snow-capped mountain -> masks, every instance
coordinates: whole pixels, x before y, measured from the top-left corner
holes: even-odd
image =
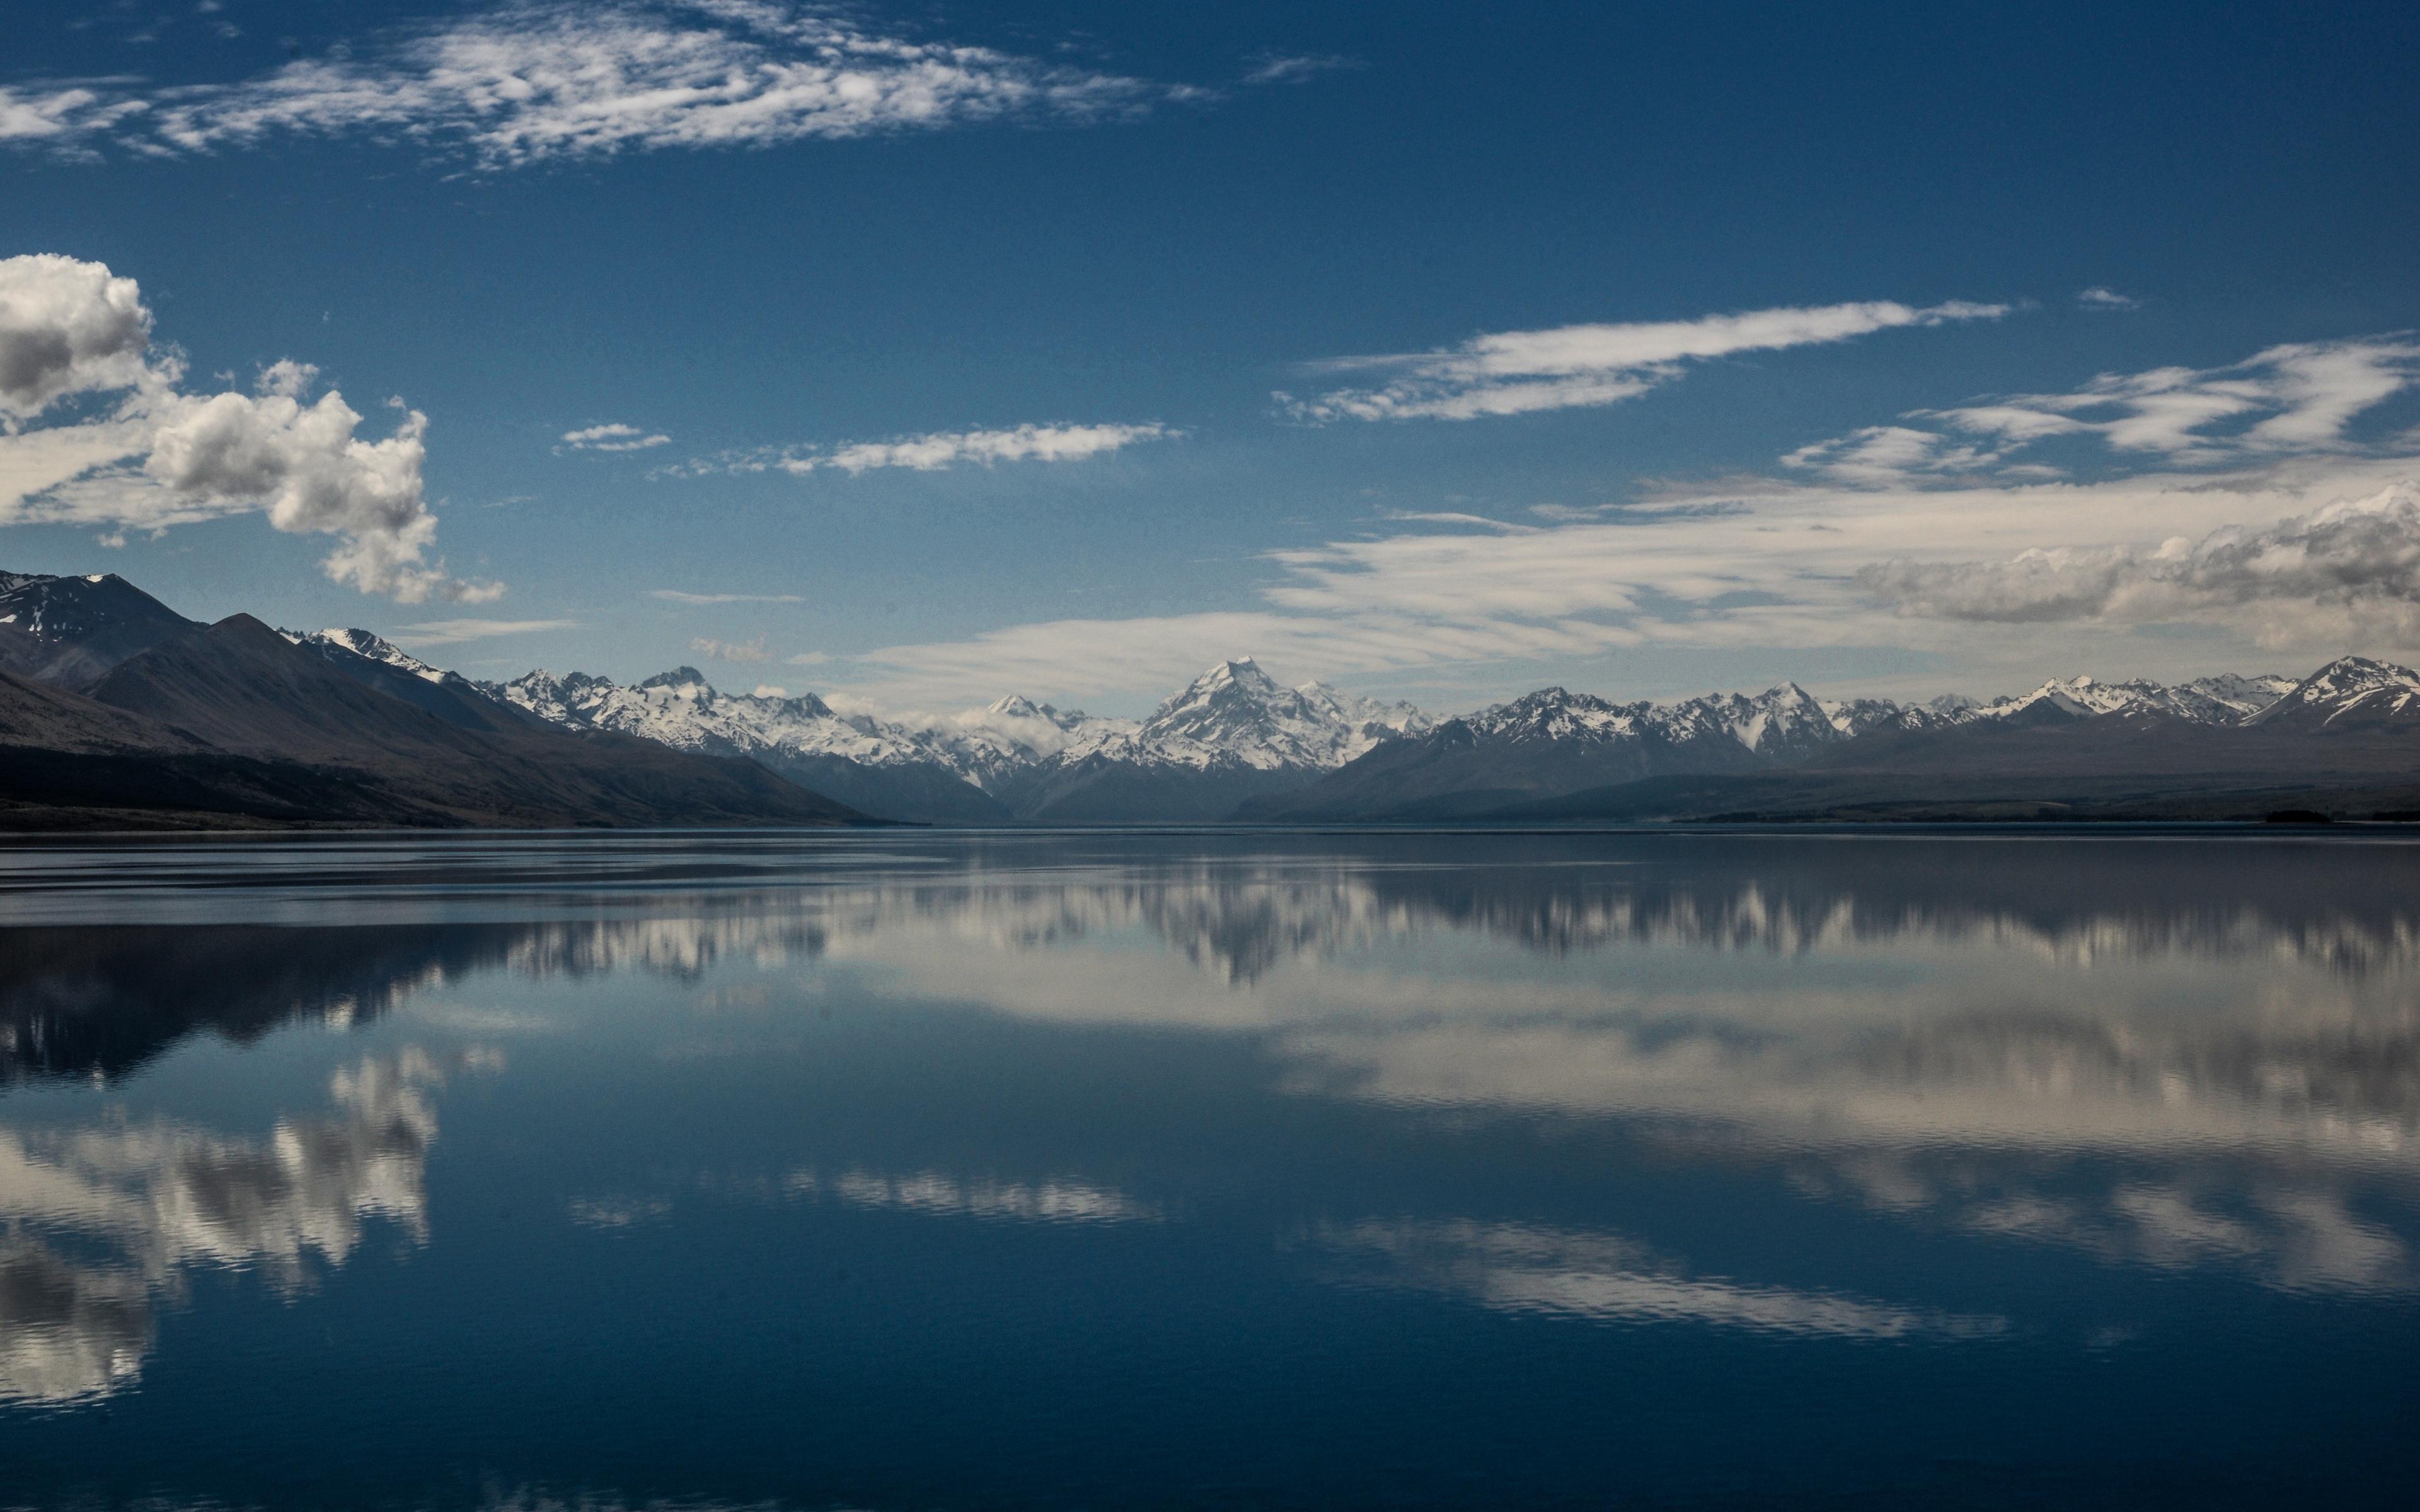
[[[0,573],[0,669],[38,681],[80,690],[92,685],[123,661],[196,625],[115,574],[73,576]]]
[[[950,717],[890,718],[836,710],[819,697],[722,693],[686,666],[628,688],[602,677],[537,671],[487,691],[552,724],[631,733],[682,749],[749,757],[875,813],[970,822],[1011,818],[1147,818],[1136,782],[1174,774],[1248,773],[1302,779],[1340,765],[1383,740],[1428,728],[1429,717],[1407,703],[1379,703],[1313,683],[1286,689],[1246,659],[1218,663],[1141,721],[1094,717],[1010,695],[985,709]]]
[[[2379,724],[2420,724],[2420,674],[2405,668],[2360,656],[2345,656],[2321,668],[2244,719],[2244,724],[2274,727],[2296,726],[2321,729],[2342,729]]]
[[[2164,716],[2204,724],[2232,724],[2263,708],[2295,687],[2295,679],[2279,676],[2215,676],[2172,686],[2141,679],[2110,683],[2086,675],[2049,681],[2027,694],[2003,698],[1965,710],[1956,717],[1992,719],[2082,718],[2100,715]]]
[[[2222,674],[2169,686],[2145,680],[2054,679],[2024,694],[1978,701],[1956,693],[1908,704],[1885,698],[1822,699],[1793,682],[1758,693],[1722,692],[1666,702],[1621,702],[1553,687],[1457,718],[1440,719],[1408,703],[1373,701],[1315,682],[1287,687],[1248,657],[1216,663],[1140,720],[1094,717],[1009,695],[986,707],[946,716],[885,716],[836,706],[813,693],[723,693],[686,666],[628,687],[592,674],[534,671],[504,684],[466,684],[363,631],[326,631],[296,639],[327,656],[363,658],[391,674],[468,687],[551,725],[626,733],[694,753],[745,757],[872,814],[938,823],[1117,823],[1383,812],[1408,800],[1479,812],[1486,804],[1653,777],[1756,774],[1823,760],[1869,736],[1927,736],[1962,727],[2028,729],[2118,717],[2152,727],[2236,727],[2291,707],[2312,719],[2420,717],[2420,676],[2351,657],[2306,679]]]
[[[1078,760],[1093,756],[1200,769],[1234,764],[1261,770],[1333,769],[1385,740],[1430,729],[1433,718],[1408,702],[1384,703],[1341,691],[1315,681],[1290,688],[1277,684],[1249,657],[1219,662],[1165,702],[1140,725],[1118,731],[1103,720],[1078,732],[1061,756]]]
[[[329,645],[382,664],[427,682],[442,684],[459,675],[437,668],[411,656],[375,634],[359,628],[332,627],[303,634],[287,631],[279,632],[296,644]]]

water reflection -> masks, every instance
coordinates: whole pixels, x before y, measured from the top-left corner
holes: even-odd
[[[244,1270],[298,1297],[316,1270],[352,1264],[370,1224],[441,1247],[449,1215],[427,1195],[438,1088],[503,1061],[480,1043],[525,1035],[498,1097],[542,1063],[551,1113],[514,1136],[551,1150],[548,1187],[527,1194],[565,1243],[634,1254],[692,1235],[708,1211],[741,1227],[848,1221],[1099,1244],[1218,1238],[1277,1257],[1294,1282],[1528,1321],[1992,1352],[2039,1333],[2040,1308],[1874,1258],[1919,1243],[1977,1273],[2044,1258],[2139,1279],[2247,1285],[2273,1296],[2350,1305],[2413,1293],[2420,1131],[2420,847],[2381,842],[1927,837],[892,837],[865,841],[670,838],[1,852],[0,1067],[20,1091],[122,1088],[206,1039],[256,1045],[297,1025],[369,1037],[298,1106],[229,1133],[201,1117],[113,1122],[99,1105],[28,1121],[0,1093],[0,1397],[59,1404],[128,1387],[155,1348],[158,1311],[203,1270]],[[872,1023],[938,1026],[892,1063],[854,1041],[802,1040],[838,1006]],[[1760,1246],[1680,1210],[1693,1182],[1731,1193]],[[1832,1223],[1865,1225],[1855,1243],[1799,1244]],[[447,1150],[474,1167],[503,1156],[457,1140]],[[651,1099],[689,1111],[647,1123]]]
[[[342,1265],[360,1246],[367,1220],[384,1219],[413,1242],[425,1241],[428,1227],[422,1173],[438,1128],[429,1095],[447,1072],[426,1054],[410,1052],[364,1059],[331,1078],[328,1114],[280,1119],[266,1138],[244,1138],[171,1123],[35,1132],[0,1128],[0,1398],[60,1403],[114,1390],[134,1378],[151,1341],[153,1298],[181,1292],[187,1273],[197,1266],[253,1271],[287,1290],[307,1285],[313,1264]]]
[[[1306,1246],[1330,1262],[1333,1275],[1362,1285],[1408,1287],[1465,1295],[1492,1309],[1595,1319],[1702,1324],[1790,1335],[1893,1340],[1927,1335],[1961,1339],[1989,1338],[2009,1331],[2004,1318],[1927,1312],[1834,1294],[1690,1276],[1683,1265],[1616,1235],[1512,1224],[1373,1222],[1322,1227]]]

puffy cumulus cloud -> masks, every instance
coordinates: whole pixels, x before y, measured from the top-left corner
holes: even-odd
[[[670,443],[671,438],[666,434],[651,433],[627,424],[614,423],[599,424],[566,432],[560,439],[563,447],[572,450],[589,450],[611,453],[625,453],[650,449]]]
[[[1001,120],[1087,120],[1144,110],[1157,100],[1199,93],[980,47],[923,41],[867,29],[830,9],[752,0],[631,0],[620,5],[522,4],[400,31],[241,82],[147,91],[118,85],[29,84],[0,97],[0,141],[88,152],[103,141],[159,155],[254,146],[278,137],[359,135],[463,154],[489,168],[658,148],[765,146],[801,139],[851,137]]]
[[[51,253],[0,258],[0,419],[12,430],[70,395],[132,389],[157,378],[147,359],[153,323],[134,280],[115,275],[106,266]]]
[[[316,386],[320,371],[316,365],[288,359],[281,359],[261,369],[256,380],[256,392],[259,394],[299,399]]]
[[[2230,466],[2321,451],[2360,449],[2350,434],[2359,417],[2420,381],[2420,342],[2404,335],[2275,346],[2238,363],[2206,370],[2176,366],[2101,376],[2069,393],[2006,395],[1956,407],[1910,412],[1896,425],[1873,427],[1799,449],[1782,458],[1788,466],[1818,471],[1844,482],[1881,486],[1918,481],[1929,474],[1987,470],[2010,478],[2056,475],[2056,470],[2027,450],[2053,441],[2089,444],[2118,459],[2144,458],[2180,467]]]
[[[2259,623],[2295,633],[2315,618],[2328,618],[2410,644],[2420,640],[2420,486],[2406,480],[2365,498],[2338,502],[2259,527],[2224,526],[2195,539],[2176,535],[2152,548],[2127,544],[2028,549],[2002,561],[1927,563],[1900,559],[1869,565],[1856,575],[1861,589],[1904,615],[2010,624],[2103,619],[2135,622],[2196,618],[2259,606]]]
[[[1307,423],[1420,418],[1458,420],[1609,404],[1633,397],[1678,377],[1688,363],[1739,353],[1839,342],[1887,329],[1999,317],[2008,306],[1955,301],[1919,308],[1893,301],[1869,301],[1816,307],[1779,308],[1678,321],[1582,325],[1481,335],[1452,348],[1421,353],[1331,360],[1317,366],[1328,372],[1373,371],[1394,374],[1377,386],[1342,388],[1305,400],[1280,391],[1274,397],[1286,413]]]
[[[354,434],[364,418],[333,391],[307,406],[286,392],[249,396],[232,393],[174,401],[154,437],[144,471],[178,498],[235,508],[264,506],[272,528],[294,533],[336,533],[346,539],[323,563],[333,579],[411,604],[429,599],[478,603],[502,597],[501,584],[465,582],[424,563],[438,524],[424,503],[425,415],[407,409],[391,437],[372,442]]]
[[[400,420],[382,440],[358,435],[364,418],[333,391],[305,403],[318,374],[312,365],[287,359],[262,370],[253,394],[180,393],[181,365],[150,350],[152,317],[135,283],[97,263],[39,254],[0,261],[0,408],[9,424],[0,438],[0,522],[46,521],[105,525],[114,540],[129,528],[151,530],[258,509],[280,532],[337,535],[342,541],[322,564],[334,579],[404,601],[484,602],[502,595],[502,585],[463,581],[427,560],[438,525],[425,500],[426,417],[393,400]],[[114,393],[115,407],[97,416],[33,424],[63,398]]]

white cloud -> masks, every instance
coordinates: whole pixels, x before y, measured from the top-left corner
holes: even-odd
[[[1902,483],[1916,475],[1971,475],[1991,467],[2000,460],[2000,452],[1900,424],[1868,426],[1842,438],[1812,444],[1789,453],[1781,459],[1787,467],[1816,470],[1846,483],[1878,486]]]
[[[263,395],[300,399],[317,383],[320,371],[316,365],[288,359],[281,359],[261,370],[256,380],[256,392]]]
[[[747,603],[803,603],[803,595],[790,594],[698,594],[680,591],[660,589],[650,591],[649,596],[661,600],[687,605],[719,605]]]
[[[611,453],[626,453],[649,449],[670,443],[671,438],[667,434],[644,432],[642,428],[613,422],[566,432],[560,439],[563,445],[572,450],[589,450]]]
[[[2360,450],[2348,433],[2359,416],[2420,382],[2420,341],[2394,336],[2273,347],[2240,363],[2211,369],[2166,367],[2132,374],[2105,374],[2069,393],[2005,395],[1946,409],[1913,411],[1892,425],[1874,426],[1797,449],[1781,458],[1786,465],[1854,485],[1889,487],[1985,473],[2012,482],[2064,475],[2029,450],[2049,442],[2088,443],[2122,459],[2146,456],[2181,468],[2238,465],[2327,451]]]
[[[888,645],[854,655],[845,692],[887,705],[944,706],[1016,691],[1060,701],[1163,693],[1218,656],[1249,651],[1292,677],[1423,679],[1502,697],[1501,668],[1677,648],[1774,651],[1798,662],[1814,647],[1911,647],[1972,675],[2038,680],[2050,670],[2106,668],[2113,644],[2129,666],[2189,676],[2208,671],[2209,645],[2126,639],[2153,600],[2128,601],[2124,612],[2030,614],[2022,632],[1976,613],[1928,619],[1920,633],[1875,592],[1871,570],[1948,595],[1906,564],[2006,563],[2053,542],[2088,568],[2096,551],[2133,563],[2173,538],[2206,544],[2196,596],[2176,611],[2224,635],[2321,656],[2356,645],[2383,655],[2420,652],[2420,625],[2397,615],[2395,589],[2362,579],[2391,574],[2392,563],[2354,568],[2383,547],[2362,544],[2365,530],[2403,551],[2396,517],[2353,522],[2326,513],[2341,500],[2369,500],[2400,480],[2420,479],[2420,455],[2361,457],[2321,453],[2230,473],[2162,471],[2094,482],[1972,477],[1900,487],[1745,478],[1711,493],[1515,530],[1419,520],[1391,533],[1271,552],[1256,603],[1200,613],[1047,621],[1001,627],[964,640]],[[2272,551],[2282,546],[2304,557],[2290,572]],[[2292,592],[2310,592],[2314,601],[2288,613]],[[2243,588],[2266,573],[2273,591]]]
[[[411,624],[389,639],[405,647],[434,647],[499,637],[583,628],[583,622],[567,619],[542,619],[511,621],[472,618],[458,618]]]
[[[355,434],[364,418],[333,391],[304,405],[318,369],[287,359],[264,369],[256,393],[184,393],[180,363],[150,352],[151,317],[135,283],[100,264],[34,254],[0,261],[0,523],[44,521],[162,531],[182,523],[260,510],[277,531],[341,536],[323,566],[333,579],[404,601],[487,602],[502,595],[502,585],[458,580],[425,560],[438,527],[425,501],[426,416],[392,400],[400,419],[388,438],[372,441]],[[57,419],[27,429],[63,399],[111,395],[115,408],[88,418]]]
[[[120,94],[118,81],[103,81],[92,85],[53,84],[22,88],[0,85],[0,145],[40,145],[75,153],[83,152],[80,142],[144,110],[144,103]]]
[[[1244,76],[1243,83],[1251,85],[1303,82],[1320,73],[1360,68],[1360,64],[1353,58],[1322,54],[1263,54]]]
[[[0,419],[11,430],[70,395],[132,389],[157,377],[147,361],[152,321],[134,280],[114,275],[107,267],[50,253],[0,258]]]
[[[622,5],[524,4],[400,31],[239,83],[144,91],[124,82],[36,83],[0,93],[0,140],[85,151],[113,139],[134,150],[166,155],[248,147],[283,136],[360,135],[465,155],[488,168],[668,147],[748,147],[1008,120],[1088,120],[1140,111],[1173,93],[1142,81],[976,47],[918,40],[865,29],[831,10],[764,0],[632,0]]]
[[[771,659],[762,638],[747,642],[732,642],[706,637],[696,637],[689,643],[691,653],[716,660],[736,663],[752,663],[762,662]]]
[[[2105,375],[2069,393],[2019,395],[1919,414],[1962,433],[1990,437],[2017,447],[2061,435],[2096,437],[2114,450],[2159,454],[2175,464],[2195,465],[2233,461],[2250,455],[2288,454],[2341,444],[2354,417],[2420,379],[2420,345],[2403,337],[2275,346],[2241,363],[2214,369],[2164,368],[2130,375]]]
[[[786,658],[786,664],[798,666],[819,666],[829,664],[832,658],[825,653],[818,650],[796,654]]]
[[[767,684],[759,684],[753,688],[751,696],[765,699],[784,700],[790,697],[788,689],[781,686]]]
[[[2083,307],[2114,310],[2139,308],[2140,300],[2102,285],[2094,285],[2080,291],[2075,301]]]
[[[793,451],[746,457],[721,464],[693,464],[693,471],[763,471],[770,468],[798,474],[834,469],[857,475],[872,470],[895,468],[929,471],[969,463],[987,466],[1015,461],[1069,462],[1113,453],[1137,442],[1174,438],[1183,432],[1157,423],[1081,424],[1026,424],[1007,429],[930,433],[877,442],[850,442],[826,451]]]
[[[2012,623],[2102,619],[2133,622],[2178,620],[2259,607],[2264,629],[2331,613],[2348,625],[2407,645],[2420,640],[2420,486],[2406,481],[2362,499],[2338,502],[2260,528],[2225,525],[2195,540],[2177,535],[2152,548],[2131,544],[2030,549],[2003,561],[1925,563],[1899,559],[1866,567],[1856,580],[1869,594],[1904,614],[1931,618]]]
[[[1423,418],[1460,420],[1609,404],[1635,396],[1678,377],[1685,363],[1743,352],[1834,343],[1887,329],[1999,317],[2009,307],[1956,301],[1920,309],[1889,301],[1805,308],[1780,308],[1679,321],[1584,325],[1480,335],[1453,348],[1415,354],[1338,359],[1318,364],[1323,372],[1380,371],[1395,375],[1374,387],[1338,389],[1307,400],[1281,392],[1274,396],[1286,412],[1305,422]]]

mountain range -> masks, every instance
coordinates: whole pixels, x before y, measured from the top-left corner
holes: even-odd
[[[243,613],[207,625],[184,618],[117,577],[8,576],[0,589],[0,825],[14,828],[210,826],[250,825],[479,826],[819,825],[864,822],[865,816],[743,760],[688,753],[629,735],[561,730],[442,674],[432,680],[322,640],[304,644]]]
[[[2352,816],[2420,813],[2420,673],[2350,656],[2303,677],[2222,674],[2174,685],[2074,677],[1996,699],[1820,699],[1795,684],[1662,702],[1619,702],[1554,687],[1450,718],[1311,683],[1284,687],[1248,657],[1217,663],[1140,719],[1098,717],[1012,696],[956,717],[882,717],[806,694],[722,692],[688,666],[626,687],[594,674],[535,671],[505,682],[480,682],[431,665],[365,630],[276,631],[244,614],[200,625],[117,578],[0,574],[0,824],[799,825],[881,821],[944,825],[1550,823],[1734,819],[2228,818],[2307,809]]]

